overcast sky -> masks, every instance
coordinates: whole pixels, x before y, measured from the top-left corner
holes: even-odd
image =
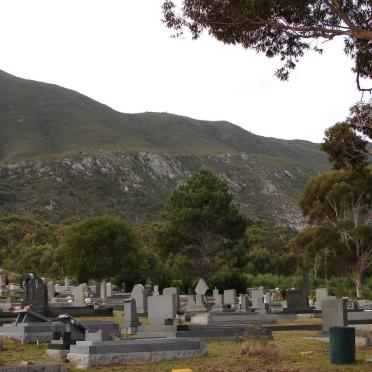
[[[170,38],[172,32],[161,23],[161,0],[0,0],[0,7],[2,18],[0,24],[1,46],[0,69],[21,77],[57,84],[80,92],[121,112],[133,113],[147,111],[168,112],[208,120],[225,120],[235,123],[256,134],[288,139],[300,138],[321,142],[324,129],[345,118],[351,105],[360,99],[355,84],[355,76],[351,71],[352,61],[344,56],[341,40],[326,44],[323,57],[310,52],[301,61],[288,82],[280,82],[273,75],[280,62],[237,47],[224,45],[205,35],[202,39],[194,41],[189,38],[177,39]]]

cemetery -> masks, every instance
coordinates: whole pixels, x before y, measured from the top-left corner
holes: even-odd
[[[328,348],[330,344],[341,341],[344,336],[334,336],[334,332],[353,331],[348,344],[344,347],[350,349],[351,363],[365,354],[367,364],[369,349],[372,345],[372,313],[369,301],[340,298],[328,295],[327,288],[316,289],[316,300],[312,306],[302,298],[303,291],[290,289],[285,299],[276,289],[248,288],[245,294],[237,294],[235,289],[221,290],[209,287],[204,279],[200,279],[193,290],[194,294],[183,295],[178,287],[159,288],[135,284],[130,293],[120,290],[112,291],[110,283],[101,282],[94,285],[81,284],[73,285],[66,278],[64,286],[48,283],[29,274],[25,281],[17,290],[23,296],[6,314],[12,314],[0,327],[0,339],[5,343],[18,343],[28,348],[41,348],[44,354],[32,363],[46,363],[44,367],[51,371],[67,371],[70,366],[77,368],[92,368],[96,366],[122,366],[123,370],[145,365],[179,365],[183,359],[187,365],[195,365],[199,359],[201,364],[211,359],[214,352],[221,347],[232,352],[225,358],[233,358],[243,345],[258,345],[270,355],[270,345],[281,345],[291,339],[298,339],[299,345],[311,345],[311,349]],[[27,366],[9,366],[7,370],[25,370],[30,371],[37,367],[33,364]],[[114,310],[108,305],[112,296],[116,305],[120,304],[120,310]],[[57,304],[63,304],[64,313],[50,311]],[[331,359],[338,354],[329,350]],[[301,350],[306,354],[312,350]],[[261,364],[259,359],[254,362]]]

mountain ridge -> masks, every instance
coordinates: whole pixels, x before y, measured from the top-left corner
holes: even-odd
[[[289,224],[297,228],[304,224],[297,203],[309,178],[329,169],[325,155],[320,151],[319,145],[305,140],[287,140],[258,136],[232,123],[225,121],[210,121],[194,119],[173,114],[148,112],[135,114],[121,113],[77,92],[56,85],[19,78],[0,71],[0,214],[11,213],[31,214],[44,219],[58,222],[105,213],[127,216],[138,223],[151,221],[160,215],[162,204],[172,189],[184,181],[190,174],[204,164],[226,179],[245,214],[252,218],[267,218],[276,223]]]

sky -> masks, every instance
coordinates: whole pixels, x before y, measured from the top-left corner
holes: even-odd
[[[336,40],[322,45],[325,49],[323,56],[310,52],[300,61],[289,82],[281,82],[274,75],[276,68],[280,67],[280,61],[234,46],[225,45],[206,35],[195,41],[187,36],[175,39],[171,37],[172,33],[161,21],[161,0],[0,0],[2,19],[0,26],[1,43],[0,69],[20,77],[57,84],[84,94],[121,112],[132,113],[151,111],[172,113],[205,120],[227,120],[256,134],[286,139],[303,139],[320,142],[326,128],[346,118],[349,107],[362,98],[356,88],[355,77],[351,70],[353,62],[344,55],[342,40]]]

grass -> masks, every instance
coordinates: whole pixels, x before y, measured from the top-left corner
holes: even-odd
[[[99,367],[88,369],[89,372],[97,371],[106,372],[112,371],[123,372],[157,372],[170,371],[174,368],[191,368],[193,372],[218,372],[273,371],[290,372],[315,371],[319,372],[332,371],[372,371],[372,364],[365,363],[364,359],[372,355],[372,347],[357,347],[357,361],[354,365],[340,366],[333,366],[329,364],[329,345],[306,337],[315,337],[318,332],[302,331],[300,332],[274,332],[274,340],[264,342],[250,341],[240,342],[236,341],[222,342],[208,342],[208,355],[201,358],[185,359],[181,360],[121,366]],[[0,365],[19,363],[23,361],[34,362],[51,362],[45,355],[46,345],[23,345],[15,341],[3,340],[6,350],[0,352]],[[78,371],[71,366],[70,371]]]

